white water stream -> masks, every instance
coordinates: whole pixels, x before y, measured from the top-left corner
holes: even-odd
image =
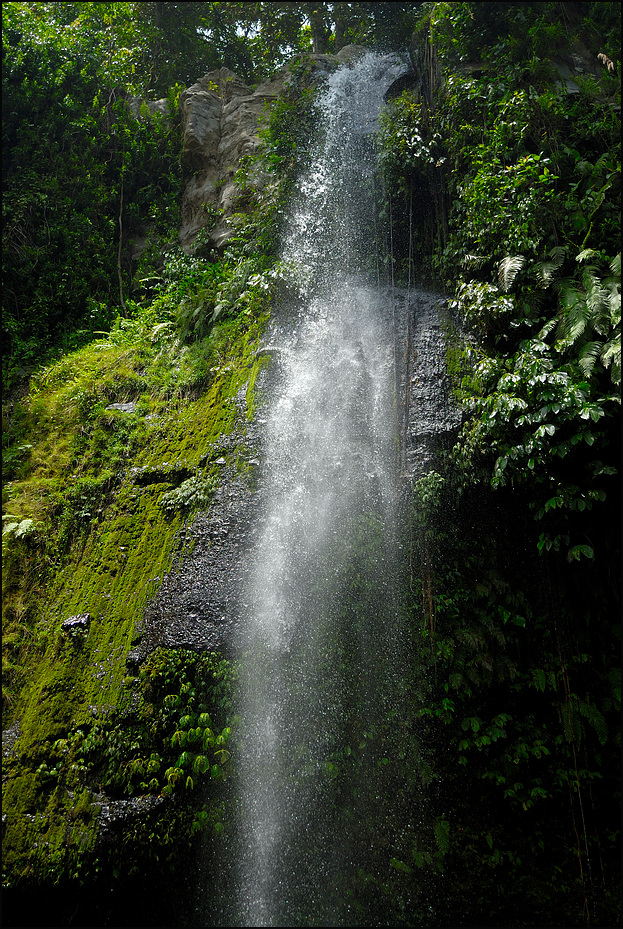
[[[387,291],[378,290],[374,233],[374,133],[385,90],[405,68],[397,59],[370,54],[330,75],[320,106],[322,126],[317,146],[290,209],[282,256],[299,278],[303,305],[275,325],[271,338],[279,368],[278,383],[266,412],[261,489],[263,513],[247,565],[244,625],[247,631],[240,712],[243,730],[239,802],[241,846],[234,925],[250,926],[367,924],[371,916],[353,911],[352,882],[370,858],[369,820],[382,814],[386,801],[374,786],[384,750],[378,733],[382,721],[396,711],[402,655],[399,597],[400,554],[397,533],[398,434],[393,307]]]

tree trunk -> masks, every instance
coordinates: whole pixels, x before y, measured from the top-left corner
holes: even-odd
[[[120,301],[124,317],[127,318],[127,311],[124,298],[121,262],[123,226],[122,227],[123,207],[124,183],[124,177],[122,172],[120,202],[118,222],[119,222],[119,237],[117,259],[117,269],[119,285]]]
[[[349,15],[350,12],[348,3],[334,3],[333,8],[335,32],[335,51],[337,52],[347,44],[347,31]]]
[[[312,50],[314,54],[322,54],[326,52],[328,39],[327,30],[325,23],[325,19],[327,11],[324,3],[307,3],[304,5],[306,14],[310,23],[312,39]]]

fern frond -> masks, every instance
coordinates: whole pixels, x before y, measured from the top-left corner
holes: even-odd
[[[483,266],[487,260],[486,256],[481,256],[469,254],[465,254],[461,262],[463,267],[472,269],[476,270]]]
[[[538,334],[537,338],[542,341],[548,336],[559,323],[559,319],[557,317],[553,317],[542,327]]]
[[[507,293],[514,281],[517,275],[525,265],[526,261],[525,256],[521,255],[507,256],[500,262],[498,268],[498,279],[503,291]]]
[[[620,285],[621,267],[621,253],[617,254],[609,265],[610,269],[615,277],[618,277]]]
[[[562,328],[565,336],[572,344],[584,334],[591,317],[591,311],[585,299],[585,295],[573,286],[565,286],[561,294],[561,300],[563,313],[562,322]]]
[[[608,301],[608,294],[607,290],[599,279],[588,269],[583,276],[583,282],[586,293],[586,302],[591,311],[592,321],[596,328],[603,323],[609,314],[606,313],[606,308]]]
[[[591,341],[585,344],[580,351],[579,356],[579,364],[585,376],[589,378],[593,371],[598,358],[600,357],[603,346],[603,343]]]
[[[613,327],[620,325],[621,319],[621,302],[620,283],[613,279],[609,279],[605,282],[605,286],[607,293],[607,302],[610,313],[610,322]]]
[[[544,287],[548,287],[552,282],[557,268],[553,262],[541,262],[536,265],[536,274],[538,282]]]
[[[576,262],[581,263],[592,257],[598,257],[599,253],[593,249],[589,248],[587,249],[583,249],[576,257]]]
[[[548,253],[553,263],[555,263],[557,271],[561,267],[568,252],[567,246],[554,246]]]
[[[554,246],[548,253],[551,260],[541,262],[536,265],[536,273],[538,281],[542,286],[547,287],[551,284],[554,279],[555,273],[559,270],[563,263],[567,253],[566,247],[562,246]]]
[[[602,745],[606,743],[608,736],[608,729],[607,724],[600,710],[593,704],[580,700],[578,706],[580,713],[591,725],[596,733],[599,740]]]
[[[602,363],[607,370],[611,366],[611,379],[615,385],[620,385],[621,381],[621,335],[619,331],[616,336],[603,347],[600,357]]]

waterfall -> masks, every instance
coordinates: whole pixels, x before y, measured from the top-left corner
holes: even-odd
[[[270,340],[277,369],[265,416],[260,492],[262,513],[248,558],[241,621],[246,631],[240,710],[242,728],[239,785],[240,847],[232,926],[348,925],[384,921],[357,900],[357,875],[373,873],[379,859],[387,866],[384,832],[392,816],[391,778],[382,780],[389,752],[383,728],[400,713],[401,689],[406,679],[404,617],[401,609],[402,557],[398,528],[400,415],[396,389],[395,308],[389,291],[377,285],[377,244],[375,240],[375,130],[385,91],[405,66],[399,59],[367,53],[349,67],[343,67],[329,77],[319,104],[321,127],[307,172],[301,177],[287,217],[281,257],[299,281],[300,301],[277,314]]]

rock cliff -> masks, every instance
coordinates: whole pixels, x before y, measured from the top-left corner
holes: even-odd
[[[210,72],[184,91],[180,99],[183,133],[183,165],[189,175],[183,198],[180,238],[184,249],[190,248],[199,232],[209,228],[209,243],[218,249],[222,248],[232,233],[228,219],[235,210],[235,175],[245,157],[255,154],[260,143],[259,132],[268,107],[278,96],[285,84],[289,73],[283,72],[274,80],[260,85],[254,90],[226,67]],[[214,216],[220,216],[218,222],[214,225]],[[263,182],[258,174],[256,182]]]

